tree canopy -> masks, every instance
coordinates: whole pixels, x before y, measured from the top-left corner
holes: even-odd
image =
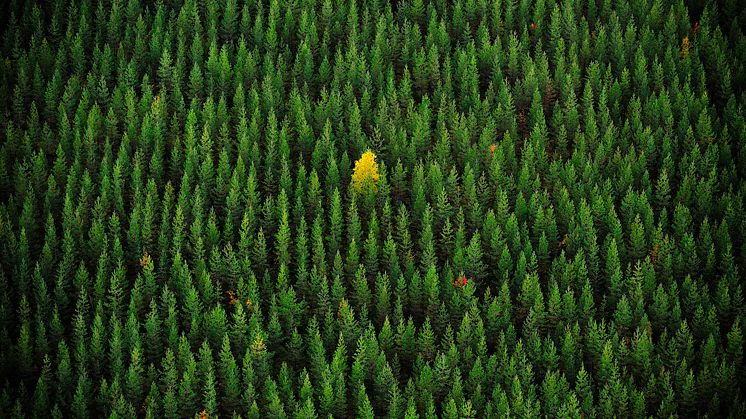
[[[589,0],[259,0],[53,0],[48,2],[11,0],[3,6],[0,29],[0,408],[9,417],[465,418],[470,417],[746,417],[744,354],[746,243],[746,11],[737,1]]]

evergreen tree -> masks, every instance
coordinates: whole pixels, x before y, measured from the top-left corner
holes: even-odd
[[[743,416],[743,280],[746,224],[742,221],[746,148],[736,140],[744,136],[743,15],[732,0],[702,7],[687,3],[586,1],[341,2],[160,2],[147,8],[141,0],[95,2],[72,0],[43,5],[15,1],[5,7],[0,46],[0,87],[4,113],[0,151],[0,369],[0,406],[10,417],[437,417]]]

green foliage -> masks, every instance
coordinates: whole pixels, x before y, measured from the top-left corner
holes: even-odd
[[[138,0],[99,2],[69,0],[46,5],[14,1],[4,11],[0,87],[3,115],[0,129],[0,406],[10,417],[451,417],[744,416],[744,276],[746,261],[744,107],[746,14],[731,0],[705,6],[659,1],[364,1],[175,1],[146,4]]]

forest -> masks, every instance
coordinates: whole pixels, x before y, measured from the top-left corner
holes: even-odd
[[[0,411],[8,418],[534,418],[746,417],[745,321],[746,215],[746,9],[736,0],[246,0],[8,0],[0,8]]]

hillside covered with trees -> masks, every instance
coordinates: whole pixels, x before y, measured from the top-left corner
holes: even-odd
[[[0,37],[0,409],[6,417],[476,418],[531,417],[745,417],[744,290],[746,264],[746,13],[736,0],[690,6],[681,0],[340,0],[53,0],[48,2],[15,0],[4,5]]]

